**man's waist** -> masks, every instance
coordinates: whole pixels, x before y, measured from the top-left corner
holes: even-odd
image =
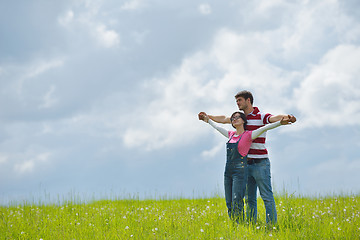
[[[255,163],[259,163],[269,158],[249,158],[248,156],[247,161],[247,163],[250,165]]]

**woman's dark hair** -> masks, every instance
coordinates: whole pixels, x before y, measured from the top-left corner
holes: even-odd
[[[244,113],[237,111],[238,112],[234,112],[231,116],[230,118],[232,126],[235,128],[233,124],[232,125],[232,121],[233,117],[237,114],[240,114],[240,116],[244,122],[243,127],[244,125],[244,129],[246,129],[247,121],[246,115]]]

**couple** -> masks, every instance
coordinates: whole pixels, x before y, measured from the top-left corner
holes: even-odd
[[[247,216],[249,221],[256,222],[257,214],[257,187],[258,187],[266,209],[266,222],[273,224],[277,222],[277,214],[271,185],[270,164],[265,146],[266,131],[282,125],[290,124],[295,122],[296,118],[291,115],[277,115],[265,114],[259,111],[258,107],[253,107],[253,97],[251,92],[243,90],[234,96],[239,109],[244,112],[234,112],[231,117],[219,116],[212,116],[202,112],[199,113],[199,119],[208,123],[223,135],[229,139],[227,143],[227,159],[224,176],[225,199],[228,210],[229,217],[237,222],[244,220],[244,204],[243,200],[247,189]],[[216,125],[214,121],[220,123],[230,123],[237,131],[228,131]]]

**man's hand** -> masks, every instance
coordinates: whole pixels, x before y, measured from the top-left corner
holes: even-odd
[[[296,122],[296,117],[292,115],[286,115],[288,116],[284,116],[280,121],[281,126],[282,125],[286,125],[289,124]]]
[[[289,120],[293,123],[297,121],[295,120],[297,120],[295,116],[291,115],[287,115],[289,116]]]

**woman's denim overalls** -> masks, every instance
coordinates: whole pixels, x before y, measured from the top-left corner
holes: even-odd
[[[224,178],[225,198],[229,216],[232,220],[239,221],[244,221],[244,199],[246,188],[248,175],[247,162],[247,156],[241,156],[238,151],[238,144],[241,139],[242,135],[236,143],[230,143],[230,141],[235,134],[227,141],[227,160],[224,174]]]

